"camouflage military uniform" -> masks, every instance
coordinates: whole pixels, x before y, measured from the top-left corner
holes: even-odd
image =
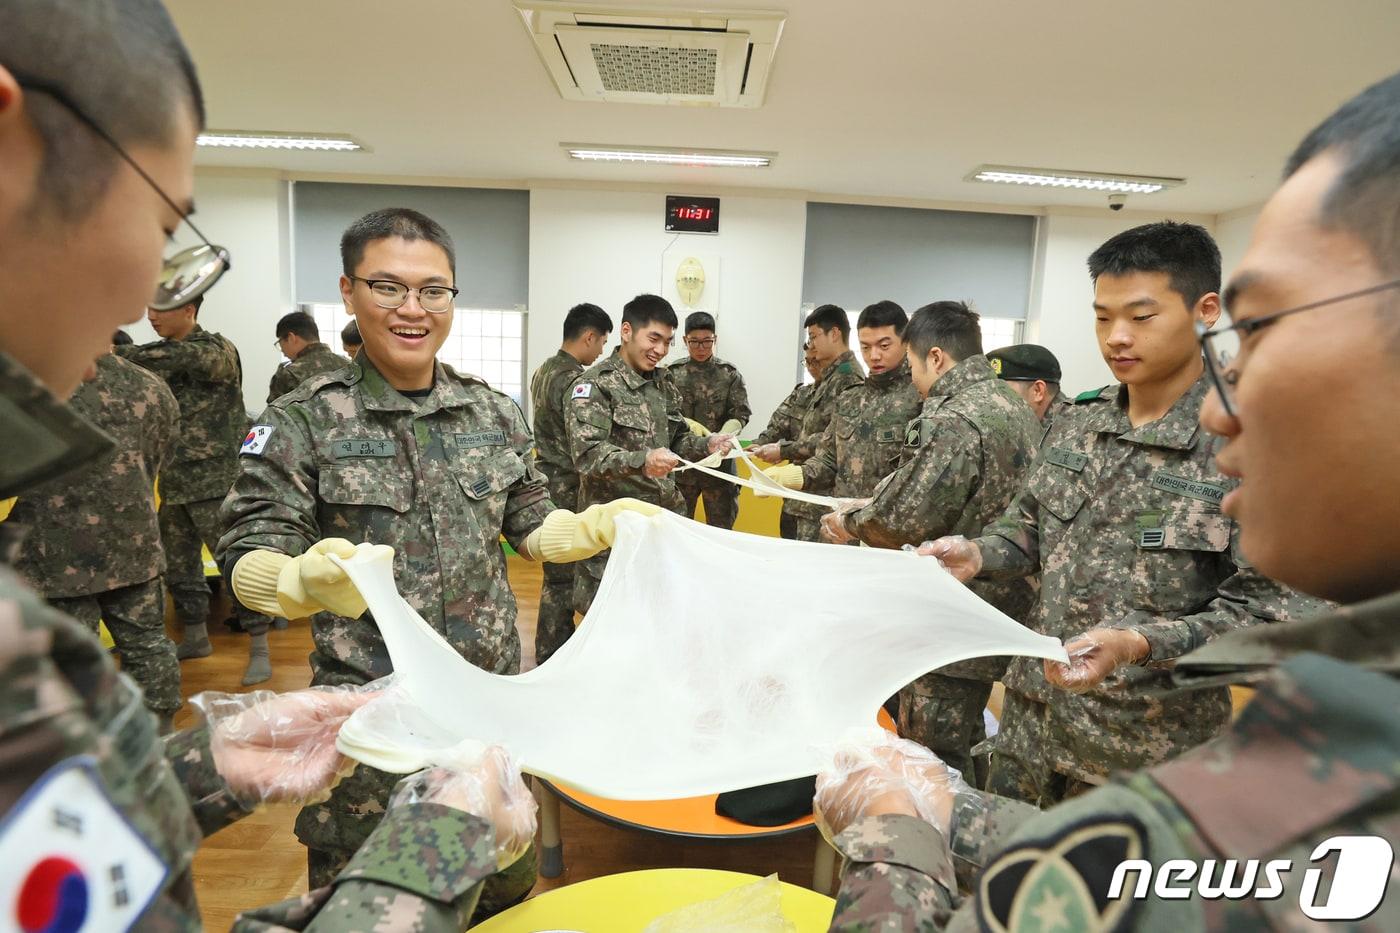
[[[878,485],[868,506],[844,516],[846,531],[870,546],[896,548],[954,534],[973,535],[1005,510],[1017,493],[1035,455],[1041,431],[1033,412],[1015,392],[997,379],[985,356],[977,355],[961,361],[935,382],[918,418],[908,425],[903,465]],[[971,748],[985,737],[983,714],[993,684],[1005,670],[1006,658],[988,658],[958,663],[922,677],[900,693],[899,733],[926,745],[975,785]],[[1025,623],[1035,608],[1036,589],[1031,579],[1002,582],[972,581],[970,589],[1015,620]],[[857,392],[845,393],[842,404]]]
[[[327,345],[318,341],[307,345],[296,358],[278,367],[271,378],[268,402],[272,402],[314,376],[335,372],[349,366],[350,362],[347,358],[336,353]]]
[[[681,414],[715,433],[730,420],[740,422],[740,428],[749,421],[752,414],[743,377],[733,365],[715,357],[702,363],[686,358],[670,365],[667,373],[679,393]],[[686,503],[686,515],[694,517],[697,504],[703,497],[707,525],[729,529],[733,528],[737,515],[739,494],[737,486],[718,478],[695,472],[686,472],[677,478],[676,483]],[[734,472],[733,462],[725,462],[726,472]]]
[[[164,378],[180,406],[180,427],[173,459],[161,476],[159,521],[167,565],[166,580],[174,601],[177,617],[183,625],[205,625],[209,615],[209,596],[201,550],[206,543],[212,551],[223,529],[218,517],[219,507],[238,472],[237,452],[249,426],[242,395],[240,354],[230,341],[197,325],[183,341],[163,340],[143,345],[116,347],[116,353]],[[254,635],[267,632],[271,620],[239,606],[234,609],[244,629]]]
[[[154,852],[168,871],[133,930],[202,931],[192,872],[193,854],[203,838],[246,815],[214,768],[205,727],[186,730],[161,741],[155,717],[143,707],[139,690],[85,627],[41,602],[7,564],[24,529],[11,521],[0,524],[6,566],[0,566],[0,634],[7,649],[0,661],[0,822],[17,818],[22,799],[51,771],[88,759],[111,805]],[[309,894],[321,930],[346,931],[392,924],[395,930],[460,929],[485,877],[496,865],[490,854],[491,829],[479,820],[429,804],[398,809],[360,853],[351,872],[331,890]],[[47,393],[16,361],[0,352],[0,428],[12,445],[0,462],[0,497],[25,496],[37,478],[58,481],[68,469],[82,469],[111,452],[111,442]],[[13,843],[0,827],[0,845]],[[458,856],[450,861],[441,858],[444,850]]]
[[[1062,392],[1057,390],[1056,395],[1041,421],[1042,429],[1042,438],[1050,432],[1057,418],[1068,417],[1073,407],[1073,401]]]
[[[116,449],[90,466],[33,489],[17,502],[8,521],[28,528],[14,566],[56,609],[86,624],[95,636],[103,618],[122,657],[123,669],[143,688],[146,705],[158,713],[171,714],[181,706],[179,665],[164,627],[165,601],[161,578],[164,562],[153,495],[155,479],[173,448],[179,413],[177,403],[163,381],[139,366],[109,354],[97,360],[97,378],[82,385],[69,403],[73,411],[116,441]]]
[[[835,416],[837,399],[847,390],[862,383],[864,379],[852,353],[848,350],[826,367],[812,388],[808,406],[802,416],[796,433],[778,442],[781,456],[795,464],[804,464],[814,456],[826,429]],[[784,517],[791,515],[797,540],[820,541],[820,519],[826,510],[821,506],[784,499],[782,507]]]
[[[562,349],[544,361],[531,377],[530,392],[533,408],[533,429],[539,470],[547,477],[550,496],[556,507],[578,511],[579,479],[569,452],[565,423],[565,408],[572,383],[585,369],[575,357]],[[544,563],[535,642],[535,662],[542,663],[567,641],[574,631],[573,589],[575,576],[573,563]]]
[[[642,474],[647,451],[665,447],[687,460],[698,461],[707,454],[707,439],[693,436],[680,413],[677,393],[663,369],[644,375],[626,363],[618,349],[586,371],[575,381],[564,418],[571,456],[580,477],[579,508],[623,497],[634,497],[683,514],[684,502],[671,475],[654,480]],[[586,612],[596,594],[610,551],[577,563],[573,605],[578,612]]]
[[[1223,631],[1259,623],[1282,621],[1319,610],[1323,603],[1297,594],[1257,574],[1239,553],[1237,527],[1218,507],[1232,483],[1213,466],[1216,444],[1198,424],[1198,413],[1209,385],[1204,374],[1159,420],[1134,428],[1127,419],[1126,389],[1115,386],[1081,396],[1070,417],[1057,420],[1018,499],[1001,519],[988,525],[978,541],[983,555],[982,577],[998,582],[1041,572],[1041,601],[1032,628],[1065,641],[1098,626],[1129,628],[1145,636],[1152,650],[1143,664],[1119,668],[1094,690],[1078,695],[1049,685],[1039,659],[1015,658],[1008,669],[1001,733],[993,739],[989,790],[1048,806],[1075,788],[1069,782],[1101,784],[1111,772],[1156,764],[1214,737],[1227,723],[1231,705],[1225,688],[1184,693],[1170,689],[1170,664]]]
[[[517,674],[521,658],[514,601],[498,536],[502,535],[516,548],[552,509],[543,477],[535,468],[530,434],[517,404],[480,381],[437,364],[431,393],[418,400],[392,389],[364,353],[352,367],[307,381],[266,408],[250,435],[261,438],[245,445],[240,474],[222,511],[228,528],[219,544],[219,559],[226,574],[251,549],[266,549],[297,556],[322,537],[387,544],[395,549],[394,572],[403,598],[471,664],[498,674]],[[324,802],[304,808],[296,821],[297,835],[308,848],[311,888],[332,880],[378,824],[396,777],[361,765]],[[362,684],[389,674],[391,667],[384,641],[370,614],[352,620],[324,612],[312,617],[313,651],[310,657],[313,684]],[[515,876],[495,879],[482,904],[492,909],[526,893],[534,881],[534,852],[511,868]]]
[[[777,407],[771,416],[767,426],[751,443],[755,446],[779,442],[786,438],[799,436],[802,419],[809,404],[815,385],[799,383]],[[796,517],[785,508],[780,515],[780,533],[783,538],[796,539]]]
[[[1252,701],[1220,737],[1147,771],[1118,775],[1103,787],[1042,813],[1017,802],[975,792],[959,794],[950,831],[951,858],[934,828],[908,816],[883,816],[860,821],[837,838],[838,847],[849,860],[831,929],[842,933],[995,929],[1060,929],[1223,930],[1320,928],[1302,913],[1300,903],[1316,905],[1331,891],[1338,860],[1312,856],[1320,843],[1337,836],[1381,836],[1393,846],[1400,837],[1400,737],[1395,714],[1400,704],[1400,592],[1307,620],[1232,632],[1178,661],[1174,680],[1187,690],[1241,683],[1259,688]],[[1239,899],[1161,898],[1148,889],[1145,901],[1108,900],[1109,883],[1118,864],[1128,858],[1146,859],[1155,869],[1170,859],[1215,860],[1211,881],[1219,886],[1227,860],[1291,859],[1293,868],[1282,874],[1283,894],[1272,898],[1253,896],[1266,885],[1262,870]],[[1400,900],[1390,897],[1358,927],[1385,931],[1400,928]],[[1305,877],[1317,865],[1323,877],[1311,902],[1302,900]],[[962,898],[949,878],[954,875],[973,896]],[[1127,872],[1125,890],[1135,889],[1140,872]],[[1182,874],[1174,887],[1192,889],[1195,879]]]

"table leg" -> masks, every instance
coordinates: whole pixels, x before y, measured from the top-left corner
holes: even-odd
[[[836,852],[818,833],[814,863],[812,889],[818,893],[830,896],[833,895]]]
[[[560,876],[564,869],[562,845],[560,833],[560,804],[558,796],[545,787],[542,781],[531,778],[532,791],[539,805],[540,825],[540,857],[539,872],[542,877],[553,879]]]

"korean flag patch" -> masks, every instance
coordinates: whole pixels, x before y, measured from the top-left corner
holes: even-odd
[[[572,388],[572,398],[575,400],[587,399],[591,397],[591,391],[592,387],[591,383],[579,383]]]
[[[0,926],[6,929],[57,931],[103,930],[124,931],[134,927],[163,886],[169,872],[149,843],[136,831],[109,798],[91,757],[81,756],[58,763],[24,794],[0,824]]]
[[[240,454],[261,455],[274,429],[273,426],[259,424],[252,427],[246,436],[241,447]]]

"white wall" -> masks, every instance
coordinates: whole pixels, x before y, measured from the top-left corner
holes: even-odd
[[[238,347],[243,365],[243,386],[246,407],[256,414],[265,406],[269,382],[281,356],[275,345],[275,322],[293,308],[290,289],[290,243],[286,194],[287,183],[272,174],[258,175],[198,172],[195,180],[196,223],[211,241],[230,250],[232,267],[208,294],[198,317],[204,329],[223,334]],[[144,319],[127,329],[137,343],[159,339]],[[185,227],[179,238],[179,246],[190,245],[195,240]]]
[[[1237,267],[1247,248],[1255,225],[1263,205],[1257,205],[1220,215],[1217,219],[1215,236],[1222,253],[1222,270],[1224,279],[1227,283]]]
[[[1033,282],[1031,313],[1026,330],[1026,341],[1044,345],[1056,355],[1062,367],[1062,388],[1069,396],[1113,382],[1112,373],[1103,361],[1094,333],[1093,292],[1086,265],[1087,258],[1100,244],[1121,231],[1167,217],[1142,213],[1093,213],[1051,210],[1041,218],[1038,233],[1037,267]],[[1169,218],[1201,224],[1209,230],[1215,225],[1213,216],[1177,214]]]
[[[718,260],[718,269],[710,268],[707,290],[717,274],[719,290],[717,355],[733,363],[745,377],[754,414],[746,437],[761,431],[773,410],[795,383],[807,205],[803,200],[725,196],[722,203],[720,234],[713,236],[668,234],[663,230],[664,193],[541,188],[530,191],[530,313],[528,329],[527,369],[531,372],[559,347],[563,318],[570,306],[586,300],[604,307],[620,329],[622,304],[640,292],[670,295],[674,284],[662,282],[666,254],[694,253],[710,266],[710,256]],[[672,359],[684,354],[679,335]],[[683,320],[687,310],[677,304],[677,314]],[[608,349],[617,344],[617,329]]]

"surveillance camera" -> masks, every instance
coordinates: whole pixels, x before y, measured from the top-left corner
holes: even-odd
[[[1109,209],[1116,212],[1122,210],[1127,200],[1127,195],[1119,193],[1117,194],[1110,194],[1108,197],[1108,203]]]

